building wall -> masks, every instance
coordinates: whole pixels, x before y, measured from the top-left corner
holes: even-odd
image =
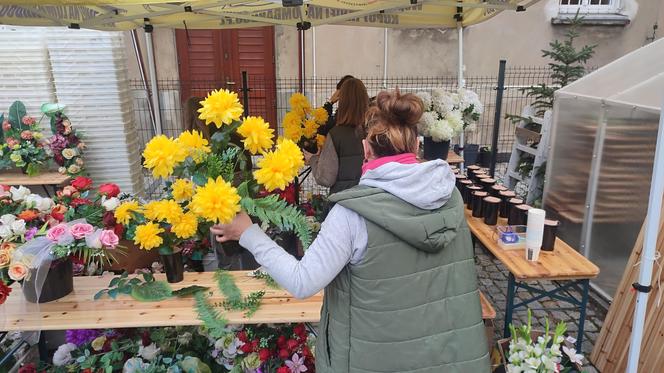
[[[496,74],[499,59],[505,58],[510,66],[544,66],[548,61],[541,57],[541,50],[548,47],[550,41],[563,37],[569,26],[553,25],[550,20],[557,15],[558,0],[543,0],[524,12],[504,11],[486,22],[468,27],[464,31],[464,62],[466,75],[485,75]],[[322,26],[316,28],[316,77],[334,77],[346,74],[368,77],[382,77],[384,73],[384,58],[385,30],[377,28],[344,26]],[[456,74],[458,35],[455,29],[387,29],[387,76],[430,76],[448,74]],[[651,35],[655,22],[664,27],[664,6],[661,0],[622,0],[625,14],[631,19],[627,26],[584,26],[580,28],[582,35],[578,40],[578,44],[597,44],[596,53],[590,64],[596,66],[601,66],[645,44],[646,38]],[[291,27],[275,26],[275,33],[277,77],[297,78],[299,58],[297,30]],[[162,29],[154,32],[155,57],[157,61],[157,75],[159,79],[178,79],[174,31]],[[305,37],[306,76],[313,76],[313,31],[309,30]],[[139,77],[130,37],[127,37],[130,76],[135,79]],[[143,31],[138,31],[143,53],[145,52]],[[664,33],[661,29],[655,37],[661,37]]]

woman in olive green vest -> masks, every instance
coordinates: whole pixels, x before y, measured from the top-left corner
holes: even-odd
[[[362,145],[364,118],[368,107],[369,99],[366,89],[361,80],[352,77],[345,80],[338,91],[338,99],[339,105],[335,116],[336,124],[329,132],[324,145],[319,155],[313,155],[305,152],[305,157],[311,166],[313,176],[319,185],[330,187],[330,194],[339,192],[357,185],[361,176],[361,169],[364,157]]]
[[[306,298],[325,288],[324,301],[316,349],[316,372],[321,373],[485,373],[489,371],[489,358],[482,317],[471,238],[465,219],[461,197],[455,186],[455,177],[447,163],[441,160],[419,163],[415,154],[418,147],[417,126],[423,111],[422,102],[413,94],[402,95],[398,92],[381,92],[368,113],[367,136],[363,143],[366,160],[360,185],[332,196],[336,204],[326,219],[315,241],[299,261],[279,247],[243,212],[229,225],[214,226],[213,232],[221,242],[239,239],[241,245],[253,253],[256,259],[279,284],[297,297]]]

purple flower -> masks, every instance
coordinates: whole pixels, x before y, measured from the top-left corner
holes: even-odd
[[[79,330],[66,330],[66,339],[67,343],[72,343],[80,347],[80,346],[90,342],[102,334],[100,330],[86,329],[81,329]]]
[[[300,358],[296,352],[292,357],[291,360],[287,360],[285,363],[288,368],[290,369],[291,373],[299,373],[306,372],[307,368],[304,364],[304,356]]]
[[[28,229],[25,234],[25,240],[27,241],[31,240],[35,236],[38,231],[39,230],[35,227]]]
[[[58,153],[67,147],[67,139],[63,136],[59,134],[58,134],[50,138],[50,146],[54,153]]]

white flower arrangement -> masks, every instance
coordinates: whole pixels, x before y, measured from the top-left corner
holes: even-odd
[[[528,314],[528,324],[517,328],[510,324],[510,330],[512,337],[507,355],[506,373],[537,373],[544,372],[548,373],[575,372],[573,364],[581,365],[583,361],[583,355],[578,354],[574,348],[566,346],[566,342],[571,345],[576,341],[572,338],[565,339],[566,326],[564,322],[558,323],[554,331],[550,334],[548,318],[546,322],[545,334],[535,337],[532,328],[531,320],[532,316],[529,309]]]
[[[0,242],[10,242],[14,239],[18,237],[24,236],[27,230],[25,221],[21,219],[17,219],[16,215],[9,214],[5,214],[0,217]]]
[[[454,137],[459,135],[462,131],[474,129],[474,125],[478,120],[483,111],[483,106],[475,92],[465,89],[460,89],[456,92],[449,92],[439,88],[435,88],[430,95],[428,92],[421,92],[417,93],[418,97],[422,100],[425,110],[418,126],[420,134],[426,137],[430,137],[437,142],[449,141]]]

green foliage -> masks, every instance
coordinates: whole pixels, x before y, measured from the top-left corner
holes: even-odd
[[[104,289],[95,294],[94,299],[96,300],[106,295],[115,300],[119,294],[131,295],[135,300],[146,302],[158,301],[167,299],[173,296],[172,291],[169,284],[163,281],[156,281],[151,273],[144,273],[142,281],[139,277],[129,279],[127,271],[121,275],[114,278],[110,281],[108,289]]]
[[[16,101],[9,107],[8,119],[13,129],[18,130],[28,129],[28,126],[23,125],[22,118],[27,115],[26,106],[20,101]]]
[[[252,274],[255,278],[264,280],[267,286],[274,289],[279,289],[280,287],[278,283],[268,274],[267,273],[260,270],[255,270]]]
[[[209,287],[205,287],[197,285],[194,285],[186,287],[173,291],[172,290],[172,295],[178,297],[186,297],[194,294],[200,291],[205,291],[209,290]]]
[[[237,301],[241,300],[242,296],[240,289],[237,286],[231,274],[227,271],[221,270],[217,270],[214,275],[214,278],[217,283],[219,289],[225,297],[227,301]]]
[[[161,281],[152,281],[150,282],[145,282],[132,288],[131,295],[134,299],[144,302],[149,302],[160,301],[172,297],[172,290],[170,286],[167,282]]]
[[[242,208],[250,215],[257,217],[262,221],[266,221],[276,226],[282,230],[291,230],[295,232],[305,249],[311,244],[311,232],[305,216],[294,206],[290,205],[276,195],[270,195],[261,199],[243,198],[240,203]]]
[[[197,312],[199,320],[201,320],[208,331],[209,335],[214,338],[220,338],[225,332],[225,328],[228,322],[210,303],[203,292],[198,292],[194,294],[195,304],[195,308]]]
[[[553,81],[552,85],[541,84],[523,89],[529,97],[533,97],[535,100],[532,105],[536,109],[538,115],[543,115],[546,110],[553,108],[554,93],[557,89],[565,86],[582,77],[586,73],[585,64],[594,54],[596,45],[586,45],[577,50],[574,44],[575,40],[580,36],[578,29],[583,19],[577,12],[570,26],[565,35],[565,40],[561,41],[555,40],[549,44],[550,50],[543,50],[543,56],[553,60],[548,65],[552,71],[551,77]]]
[[[245,315],[248,317],[252,316],[258,309],[261,301],[265,293],[264,291],[252,292],[248,296],[243,298],[241,292],[230,273],[222,270],[217,270],[214,277],[217,282],[219,289],[225,297],[225,301],[220,305],[227,310],[246,311]]]

